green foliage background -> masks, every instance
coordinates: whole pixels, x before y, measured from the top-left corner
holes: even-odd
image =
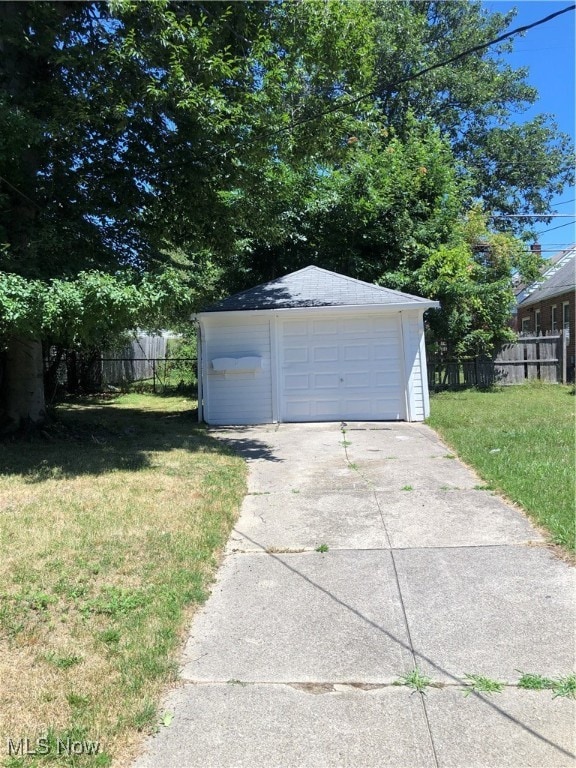
[[[512,121],[513,113],[535,102],[537,94],[526,82],[526,71],[511,68],[504,57],[514,43],[505,42],[418,77],[417,72],[500,35],[512,22],[513,14],[492,13],[477,2],[370,2],[330,0],[326,3],[117,1],[111,2],[4,3],[0,5],[0,331],[5,346],[22,333],[63,344],[102,344],[126,327],[173,325],[213,299],[313,263],[365,280],[439,298],[444,308],[429,323],[434,338],[446,337],[458,352],[491,351],[506,335],[511,270],[534,272],[509,232],[494,233],[479,212],[549,212],[552,196],[573,180],[572,147],[550,118],[540,115],[522,124]]]

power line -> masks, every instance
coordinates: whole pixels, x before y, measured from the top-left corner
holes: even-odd
[[[468,49],[450,58],[422,69],[397,81],[381,85],[378,90],[373,90],[354,98],[299,120],[294,121],[283,127],[267,132],[273,135],[278,135],[338,111],[342,111],[370,97],[377,97],[382,89],[391,90],[401,85],[421,77],[473,54],[491,47],[512,37],[546,23],[568,12],[576,9],[576,3],[527,25],[523,25],[496,38]],[[244,139],[228,149],[218,153],[205,155],[205,159],[222,156],[246,143],[248,139]],[[41,207],[8,181],[0,177],[0,179],[17,193],[41,210]]]
[[[504,219],[517,218],[521,219],[526,218],[538,218],[542,219],[557,218],[573,218],[575,214],[506,214],[498,215],[494,214],[489,217],[495,219]]]
[[[574,221],[563,224],[549,229],[543,230],[537,234],[539,235],[561,228],[575,224],[576,224],[576,218]]]
[[[413,74],[392,83],[384,84],[377,90],[373,90],[341,104],[336,105],[316,114],[291,123],[284,127],[277,130],[277,133],[284,132],[298,126],[320,118],[324,116],[356,104],[370,97],[376,97],[382,88],[391,89],[455,62],[465,57],[495,45],[511,37],[546,23],[563,14],[576,8],[576,3],[530,24],[519,27],[492,40],[466,50],[448,59],[420,70]]]
[[[33,205],[39,210],[42,210],[41,206],[7,180],[0,175],[0,181],[4,183],[24,199],[25,199]]]
[[[260,138],[268,136],[272,137],[290,131],[299,126],[319,119],[334,112],[343,111],[350,107],[355,105],[368,98],[373,98],[378,96],[382,89],[392,90],[405,83],[409,82],[433,71],[448,65],[479,51],[484,50],[509,38],[546,23],[563,14],[576,9],[576,3],[527,25],[522,26],[508,32],[494,39],[466,50],[450,58],[420,70],[399,80],[385,84],[381,84],[377,90],[372,90],[352,99],[334,105],[324,110],[292,122],[280,128],[264,131],[260,134]],[[208,160],[214,158],[223,157],[227,154],[250,142],[250,137],[245,137],[226,150],[205,154],[202,159]],[[541,163],[527,160],[521,163],[523,168],[532,163],[536,166]],[[512,165],[518,164],[513,161],[507,164]],[[163,167],[172,167],[165,165]]]

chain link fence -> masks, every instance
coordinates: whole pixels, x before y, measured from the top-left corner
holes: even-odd
[[[104,392],[129,391],[153,392],[159,394],[182,393],[195,395],[197,391],[197,359],[189,357],[105,357],[94,351],[84,353],[59,350],[52,348],[45,357],[44,364],[46,398],[48,402],[53,402],[68,394],[80,394]]]
[[[117,388],[143,391],[148,390],[162,394],[172,392],[195,392],[197,388],[197,360],[193,358],[177,358],[166,357],[162,358],[102,358],[102,385],[104,389]]]

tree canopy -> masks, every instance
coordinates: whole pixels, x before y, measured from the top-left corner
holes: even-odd
[[[524,71],[510,68],[505,57],[510,41],[463,56],[464,52],[499,36],[512,22],[513,14],[490,13],[477,0],[453,2],[329,0],[325,3],[136,1],[64,2],[0,3],[0,312],[0,333],[5,347],[21,337],[95,339],[110,334],[110,314],[122,323],[159,322],[159,307],[186,312],[206,299],[314,263],[382,284],[442,293],[443,262],[473,246],[464,234],[467,213],[480,203],[489,213],[549,212],[552,197],[574,178],[569,141],[545,115],[519,124],[512,116],[538,98]],[[510,278],[502,272],[476,268],[471,273],[478,286]],[[483,313],[470,313],[472,331]],[[437,329],[461,328],[443,321]]]

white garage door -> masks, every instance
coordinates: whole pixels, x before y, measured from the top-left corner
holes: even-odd
[[[280,337],[280,399],[283,421],[382,420],[406,419],[404,388],[401,366],[402,351],[399,314],[391,317],[369,316],[348,319],[336,316],[329,318],[302,320],[285,320],[281,322]]]

